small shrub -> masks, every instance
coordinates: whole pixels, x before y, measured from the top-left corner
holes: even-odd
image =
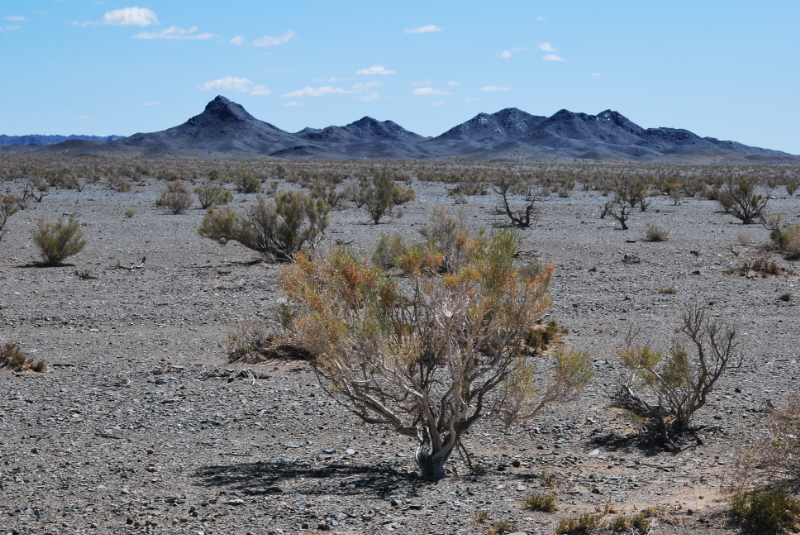
[[[791,181],[786,185],[786,189],[789,196],[793,196],[796,191],[797,191],[798,187],[798,183],[795,181]]]
[[[554,475],[548,470],[544,470],[540,477],[542,486],[546,488],[553,488],[556,484],[556,479]]]
[[[550,345],[559,342],[562,336],[569,333],[569,329],[558,325],[556,321],[552,320],[543,327],[538,326],[529,330],[525,333],[525,341],[532,353],[539,354],[546,352]]]
[[[232,332],[228,334],[227,345],[227,351],[230,363],[245,359],[255,354],[263,354],[274,347],[275,337],[272,333],[267,332],[263,324],[255,322],[244,322],[235,326]]]
[[[601,525],[602,519],[602,515],[598,514],[581,514],[581,515],[563,518],[559,520],[556,530],[556,535],[581,535],[590,533]]]
[[[476,514],[474,518],[476,522],[481,523],[485,521],[489,518],[489,512],[486,510],[479,510]]]
[[[129,181],[122,177],[113,177],[109,179],[109,184],[111,188],[119,192],[130,192],[132,188]]]
[[[500,520],[500,521],[492,523],[489,527],[485,529],[485,533],[492,535],[502,535],[511,533],[517,531],[517,523],[512,521]]]
[[[753,236],[751,232],[746,231],[742,231],[737,234],[737,240],[741,245],[746,247],[751,245]]]
[[[378,224],[384,216],[395,217],[401,217],[403,212],[395,211],[396,206],[415,200],[415,193],[413,189],[397,185],[395,181],[403,177],[393,171],[386,169],[380,170],[371,170],[368,174],[361,177],[357,188],[353,189],[351,194],[357,206],[365,208],[370,215],[374,224]]]
[[[677,294],[677,289],[674,287],[665,287],[667,288],[662,288],[658,289],[658,293],[661,294]]]
[[[786,253],[786,256],[790,258],[800,257],[800,223],[795,223],[782,228],[772,228],[770,234],[770,238],[775,246],[780,250]]]
[[[261,192],[261,185],[258,179],[253,176],[248,172],[244,172],[237,177],[236,184],[237,191],[240,193],[252,194]]]
[[[790,293],[783,293],[779,298],[780,301],[786,302],[790,302],[792,299],[792,294]]]
[[[6,342],[0,349],[0,368],[5,367],[10,368],[15,371],[19,372],[28,370],[36,372],[43,372],[47,369],[45,361],[41,360],[34,362],[25,355],[20,346],[11,342]]]
[[[771,276],[775,276],[790,275],[794,274],[794,270],[788,269],[784,269],[778,266],[775,261],[770,262],[763,259],[756,259],[751,262],[745,261],[741,266],[730,268],[723,273],[744,276],[753,274],[760,275],[764,278]]]
[[[769,198],[755,192],[756,186],[755,182],[743,177],[737,180],[731,178],[728,182],[726,191],[721,194],[718,200],[725,213],[729,213],[741,221],[746,225],[764,220],[766,208]]]
[[[375,265],[386,268],[396,267],[396,260],[402,256],[407,252],[407,248],[400,234],[395,233],[392,237],[382,234],[380,239],[372,255],[372,260]]]
[[[176,180],[167,184],[156,202],[156,207],[163,208],[175,215],[181,214],[192,207],[192,192],[183,182]]]
[[[203,209],[206,209],[213,206],[218,206],[227,204],[235,198],[232,193],[221,185],[213,182],[209,182],[201,186],[197,186],[194,191]]]
[[[4,228],[9,218],[20,210],[20,205],[18,199],[13,195],[10,194],[0,197],[0,241],[1,241],[6,232]]]
[[[124,214],[126,217],[131,218],[137,213],[137,211],[133,209],[129,209],[125,211]]]
[[[656,242],[662,242],[667,240],[670,232],[670,230],[664,227],[655,224],[651,224],[647,223],[645,234],[647,241]]]
[[[37,229],[31,231],[34,242],[38,247],[43,260],[50,265],[60,265],[64,259],[80,252],[84,247],[86,243],[80,230],[80,223],[71,216],[65,223],[61,217],[55,224],[43,218],[37,219]]]
[[[784,490],[767,490],[750,493],[737,492],[732,498],[731,507],[733,514],[745,525],[756,533],[771,534],[784,530],[793,530],[796,524],[797,518],[800,513],[800,501],[792,497]]]
[[[557,500],[556,496],[536,493],[531,493],[526,496],[523,501],[525,507],[535,511],[552,512],[557,510]]]

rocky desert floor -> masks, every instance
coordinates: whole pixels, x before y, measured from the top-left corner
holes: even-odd
[[[629,513],[656,505],[666,510],[652,533],[728,533],[741,531],[727,515],[726,478],[738,446],[761,427],[766,404],[778,405],[798,387],[800,350],[797,276],[747,277],[723,274],[726,269],[763,254],[787,268],[800,268],[759,248],[769,241],[767,230],[720,213],[715,202],[687,198],[676,206],[666,197],[657,197],[647,212],[634,212],[628,232],[599,217],[605,198],[578,186],[570,198],[551,197],[542,203],[536,227],[522,231],[524,252],[558,266],[551,287],[554,304],[550,317],[571,330],[563,342],[592,353],[597,376],[578,402],[550,407],[536,420],[506,429],[487,421],[473,428],[465,443],[481,473],[471,473],[458,455],[448,464],[448,477],[433,483],[416,477],[412,442],[380,427],[368,427],[326,397],[309,363],[301,361],[228,364],[224,340],[236,322],[257,320],[276,326],[277,266],[261,262],[256,254],[234,243],[223,246],[198,236],[196,229],[204,212],[197,206],[182,215],[166,215],[153,204],[163,183],[151,180],[123,194],[96,183],[80,191],[58,190],[11,218],[0,246],[0,338],[20,344],[26,353],[49,363],[47,373],[0,371],[0,533],[90,533],[295,534],[327,531],[339,533],[479,534],[500,520],[516,523],[517,533],[552,533],[559,518],[607,507]],[[711,403],[695,416],[696,434],[675,454],[640,443],[625,415],[610,407],[609,396],[622,372],[616,350],[632,325],[661,348],[671,343],[684,306],[709,305],[713,314],[739,324],[749,364],[722,377]],[[404,207],[405,216],[381,225],[369,225],[366,212],[354,208],[333,213],[323,246],[339,242],[366,253],[383,233],[399,232],[412,241],[435,204],[463,210],[472,229],[491,227],[495,196],[469,197],[469,204],[455,207],[444,185],[414,182],[417,199]],[[56,218],[68,214],[79,218],[88,245],[63,267],[41,267],[29,232],[38,217]],[[560,501],[556,513],[530,512],[521,501],[531,491],[555,493]],[[773,190],[769,208],[794,222],[800,217],[800,199]],[[658,243],[643,241],[647,222],[670,228],[669,241]],[[249,367],[259,378],[255,381],[226,379],[230,372]],[[237,195],[231,206],[244,209],[255,196]],[[545,470],[555,476],[555,488],[541,489]],[[752,233],[752,246],[741,245],[741,232]],[[138,264],[146,255],[143,269],[120,269]],[[122,214],[127,208],[138,211],[131,219]],[[641,263],[622,262],[635,253]]]

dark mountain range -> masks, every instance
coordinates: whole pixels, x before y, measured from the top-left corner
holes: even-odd
[[[79,135],[61,136],[63,135],[34,135],[14,136],[0,135],[0,147],[4,146],[17,145],[23,146],[34,145],[45,146],[60,143],[71,140],[85,140],[103,142],[113,141],[125,137],[123,136],[101,136]]]
[[[617,112],[608,110],[596,115],[561,110],[550,117],[535,116],[514,108],[505,109],[493,114],[482,113],[434,138],[424,137],[409,131],[391,121],[380,121],[366,117],[342,127],[332,126],[322,129],[307,128],[292,134],[253,117],[238,104],[218,95],[202,112],[181,125],[156,133],[141,133],[107,142],[72,140],[44,147],[14,148],[16,152],[75,156],[141,154],[148,156],[164,155],[206,157],[262,156],[298,158],[419,158],[503,160],[551,159],[555,157],[619,161],[627,160],[696,163],[777,162],[800,163],[800,158],[783,152],[746,146],[739,143],[698,136],[686,130],[667,128],[642,128]]]

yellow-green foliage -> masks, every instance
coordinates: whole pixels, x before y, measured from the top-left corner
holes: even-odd
[[[784,530],[792,530],[796,525],[800,511],[800,501],[792,497],[784,490],[767,490],[750,493],[739,492],[734,495],[731,502],[731,508],[735,516],[750,529],[756,533],[771,534]]]
[[[569,329],[558,325],[556,321],[552,319],[545,327],[538,326],[529,330],[525,334],[526,338],[526,342],[532,352],[539,353],[545,352],[551,344],[556,343],[560,340],[562,336],[569,333]]]
[[[577,516],[568,517],[560,519],[555,531],[557,535],[587,535],[602,524],[602,515],[598,514],[582,514]]]
[[[557,500],[556,496],[536,493],[530,493],[524,498],[523,502],[526,507],[535,511],[552,512],[557,510]]]
[[[43,218],[37,219],[37,228],[31,231],[34,242],[38,247],[43,260],[49,265],[59,265],[65,259],[80,252],[84,247],[86,243],[80,230],[80,223],[71,216],[65,223],[61,217],[55,224]]]
[[[28,358],[23,352],[20,346],[11,342],[6,342],[0,349],[0,368],[7,367],[17,371],[23,371],[28,370],[36,372],[44,372],[46,368],[46,364],[44,360],[40,360],[35,362]]]

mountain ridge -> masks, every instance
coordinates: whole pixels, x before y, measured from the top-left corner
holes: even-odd
[[[83,140],[76,136],[62,142],[44,146],[0,147],[0,150],[39,154],[82,156],[102,156],[140,154],[153,157],[170,155],[179,157],[262,156],[290,158],[351,159],[359,158],[394,159],[423,159],[540,160],[561,157],[607,161],[665,161],[718,163],[739,162],[777,162],[800,163],[800,158],[783,152],[744,145],[740,143],[699,136],[687,130],[662,127],[644,129],[617,111],[607,110],[594,115],[562,109],[549,117],[533,115],[516,108],[507,108],[491,114],[481,113],[435,137],[426,137],[407,130],[393,121],[380,121],[367,116],[343,126],[330,126],[321,129],[307,128],[291,133],[254,117],[240,105],[222,96],[218,96],[207,104],[203,111],[182,124],[159,132],[135,134],[129,137],[110,140]]]

